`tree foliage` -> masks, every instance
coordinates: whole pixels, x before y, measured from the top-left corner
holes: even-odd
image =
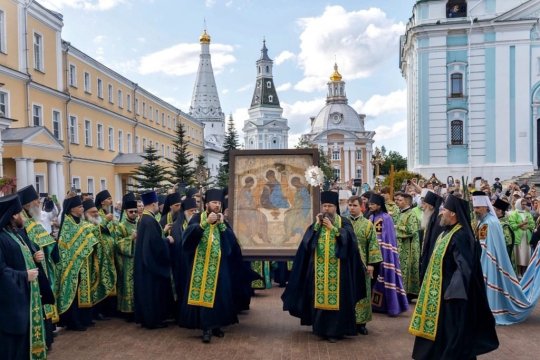
[[[160,190],[169,187],[167,173],[164,166],[158,163],[161,158],[157,153],[157,149],[152,146],[149,146],[144,149],[145,153],[142,156],[144,160],[134,173],[132,177],[138,182],[138,185],[134,187],[133,191],[139,193],[148,190]]]
[[[392,163],[394,166],[394,171],[407,170],[407,159],[399,153],[395,151],[388,151],[390,152],[386,155],[384,163],[380,166],[380,175],[389,175],[391,166]],[[383,145],[383,149],[381,149],[381,152],[386,153],[386,150]]]
[[[197,174],[195,173],[195,179],[199,187],[205,187],[208,185],[209,181],[208,177],[209,171],[206,160],[205,159],[204,154],[200,154],[197,158],[196,163],[195,172],[199,171],[204,171],[206,174],[206,178],[203,182],[199,183],[199,181],[197,178]]]
[[[175,131],[176,137],[173,143],[174,152],[174,156],[172,160],[170,160],[172,167],[170,174],[172,183],[178,184],[182,187],[193,185],[195,181],[194,178],[195,170],[191,164],[193,159],[192,155],[188,150],[188,143],[185,138],[186,134],[185,127],[180,121]]]
[[[228,185],[229,179],[229,166],[230,162],[229,155],[231,150],[235,150],[239,147],[238,134],[234,126],[234,120],[231,114],[228,121],[227,131],[224,142],[224,146],[225,150],[222,159],[220,163],[219,169],[217,177],[217,185],[222,188]]]
[[[408,170],[399,170],[401,171],[396,171],[394,174],[394,191],[398,191],[402,190],[402,187],[406,184],[407,180],[411,180],[415,178],[419,180],[424,179],[421,174],[416,173],[407,171]],[[383,180],[383,185],[386,186],[390,185],[390,177],[388,176]]]

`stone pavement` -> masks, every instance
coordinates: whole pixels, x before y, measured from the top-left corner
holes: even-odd
[[[280,297],[283,289],[275,288],[269,290],[259,291],[252,301],[251,310],[240,317],[240,323],[225,329],[226,334],[224,338],[212,338],[211,344],[202,344],[199,331],[183,329],[171,324],[168,328],[155,330],[146,330],[118,319],[98,322],[95,327],[85,332],[68,332],[61,330],[56,338],[49,360],[73,359],[82,360],[94,360],[117,359],[127,360],[144,359],[222,359],[231,360],[324,359],[410,359],[414,338],[407,332],[410,312],[396,318],[391,318],[385,315],[374,314],[374,320],[368,325],[369,335],[345,339],[334,344],[328,343],[311,334],[310,328],[300,326],[299,320],[282,311],[282,304]],[[498,350],[479,359],[497,359],[528,360],[540,357],[540,309],[536,309],[532,316],[524,323],[512,326],[496,327],[501,345]]]

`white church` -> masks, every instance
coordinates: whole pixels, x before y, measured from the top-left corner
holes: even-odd
[[[434,172],[439,179],[464,175],[471,179],[479,175],[491,181],[496,177],[505,179],[539,169],[540,160],[540,30],[539,26],[540,0],[418,0],[413,7],[413,11],[400,45],[400,69],[407,83],[408,169],[429,177]]]

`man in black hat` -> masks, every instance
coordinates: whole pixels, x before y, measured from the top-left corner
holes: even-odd
[[[203,331],[202,342],[210,343],[212,336],[223,337],[224,333],[221,328],[238,322],[237,311],[233,289],[233,282],[238,280],[232,278],[235,258],[233,258],[236,241],[231,229],[224,222],[224,218],[221,212],[223,193],[221,189],[209,189],[205,195],[205,211],[192,217],[190,222],[183,235],[183,251],[186,257],[189,271],[188,279],[190,279],[186,284],[180,311],[180,325],[189,328],[197,328]]]
[[[39,272],[35,261],[29,248],[18,232],[23,228],[24,222],[21,216],[22,206],[17,195],[11,195],[0,198],[0,335],[0,348],[2,358],[11,360],[41,358],[46,358],[45,332],[43,318],[43,313],[38,278]]]
[[[83,221],[84,209],[80,197],[75,195],[64,200],[62,218],[60,227],[58,244],[60,255],[60,261],[58,265],[58,271],[57,306],[62,322],[68,330],[83,331],[93,324],[91,311],[92,303],[92,290],[90,281],[85,281],[92,275],[92,269],[89,259],[99,241],[93,234],[91,225]]]
[[[99,320],[105,320],[107,315],[112,315],[115,311],[116,306],[115,302],[116,298],[116,285],[117,277],[114,258],[114,238],[100,215],[96,205],[92,199],[83,200],[84,218],[84,224],[88,225],[98,242],[94,248],[93,257],[93,263],[98,265],[97,271],[93,267],[92,300],[92,305],[94,308],[93,316]]]
[[[513,264],[515,264],[515,259],[513,259],[513,251],[515,246],[515,242],[514,233],[510,227],[506,213],[510,207],[509,203],[499,198],[497,198],[493,204],[493,206],[496,215],[502,227],[508,254]]]
[[[422,253],[420,261],[420,281],[422,282],[436,241],[439,235],[442,231],[439,220],[439,209],[443,201],[443,198],[432,191],[428,191],[424,197],[422,204],[422,209],[423,213],[422,215],[421,226],[423,233]]]
[[[141,198],[144,204],[144,212],[137,225],[137,240],[135,244],[134,273],[134,293],[135,321],[148,329],[162,328],[166,326],[165,321],[172,311],[173,299],[171,272],[171,263],[169,245],[175,241],[171,236],[163,237],[162,229],[155,217],[159,210],[157,194],[153,191],[142,193]]]
[[[131,320],[134,310],[134,300],[133,295],[134,289],[134,258],[135,242],[137,235],[137,218],[138,216],[137,203],[133,194],[130,195],[126,194],[123,198],[121,220],[117,227],[116,236],[117,283],[117,310],[126,315],[127,320]]]
[[[357,302],[366,296],[364,266],[360,257],[358,246],[352,225],[349,220],[339,215],[339,197],[337,192],[325,191],[321,193],[321,204],[323,213],[318,214],[314,222],[307,230],[297,251],[288,283],[282,297],[284,310],[289,312],[292,316],[300,318],[302,325],[312,325],[313,333],[334,343],[340,338],[357,335],[355,308]]]
[[[40,270],[40,287],[42,290],[42,301],[44,304],[47,347],[51,347],[53,340],[54,323],[58,322],[59,318],[54,297],[54,291],[56,283],[56,264],[59,260],[59,256],[57,244],[55,240],[45,229],[39,221],[41,220],[41,206],[39,196],[32,184],[28,185],[17,192],[20,201],[23,207],[21,214],[24,221],[23,238],[27,238],[29,247],[35,258],[39,261],[38,266]]]
[[[479,355],[495,350],[499,344],[495,328],[495,321],[488,304],[480,260],[481,251],[479,242],[476,241],[470,223],[468,202],[449,194],[440,212],[441,216],[440,225],[445,228],[436,242],[411,321],[409,332],[416,336],[412,357],[416,359],[443,359],[447,358],[464,359],[472,359]]]
[[[160,225],[161,225],[167,235],[170,235],[170,229],[179,212],[181,208],[181,196],[178,192],[174,192],[167,195],[165,199],[163,209],[161,213]]]

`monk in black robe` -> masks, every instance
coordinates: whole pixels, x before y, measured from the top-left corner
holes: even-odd
[[[442,197],[433,192],[428,191],[425,196],[422,205],[423,216],[421,223],[423,229],[422,236],[422,242],[420,264],[420,282],[422,282],[436,241],[443,229],[440,225],[439,220],[439,209],[443,201]]]
[[[233,250],[236,245],[232,230],[225,224],[223,215],[220,211],[223,199],[222,191],[218,189],[209,189],[205,195],[205,206],[206,210],[202,213],[194,215],[183,235],[183,250],[187,256],[189,273],[184,293],[185,300],[181,302],[180,326],[202,329],[203,333],[202,340],[206,343],[210,342],[212,336],[223,337],[222,327],[238,322],[236,305],[234,300],[232,270],[231,264],[234,260]]]
[[[355,235],[351,224],[348,219],[339,216],[338,193],[325,190],[321,195],[321,201],[324,214],[319,214],[314,224],[309,227],[304,235],[295,257],[289,281],[282,296],[284,310],[289,312],[292,316],[300,318],[302,325],[312,325],[313,333],[332,342],[344,336],[357,336],[355,312],[355,304],[366,296],[365,287],[365,268],[361,260]],[[322,271],[325,276],[318,276]]]
[[[495,328],[495,321],[488,304],[480,260],[481,250],[479,242],[475,240],[470,223],[470,210],[467,202],[450,194],[440,211],[441,215],[440,224],[444,228],[435,244],[409,328],[409,332],[416,336],[412,357],[416,359],[474,359],[478,356],[497,349],[499,344]]]
[[[168,228],[162,229],[155,217],[158,211],[158,200],[156,192],[152,191],[141,195],[145,208],[137,226],[137,237],[134,258],[134,287],[135,321],[144,327],[150,329],[161,328],[167,326],[164,322],[169,315],[173,301],[170,256],[169,245],[175,241],[171,236],[163,237],[163,230],[168,232]]]
[[[27,245],[23,240],[19,233],[24,223],[20,214],[22,206],[16,194],[0,198],[0,335],[0,358],[9,360],[30,359],[32,354],[41,358],[46,358],[45,337],[42,306],[38,280],[39,271]]]

